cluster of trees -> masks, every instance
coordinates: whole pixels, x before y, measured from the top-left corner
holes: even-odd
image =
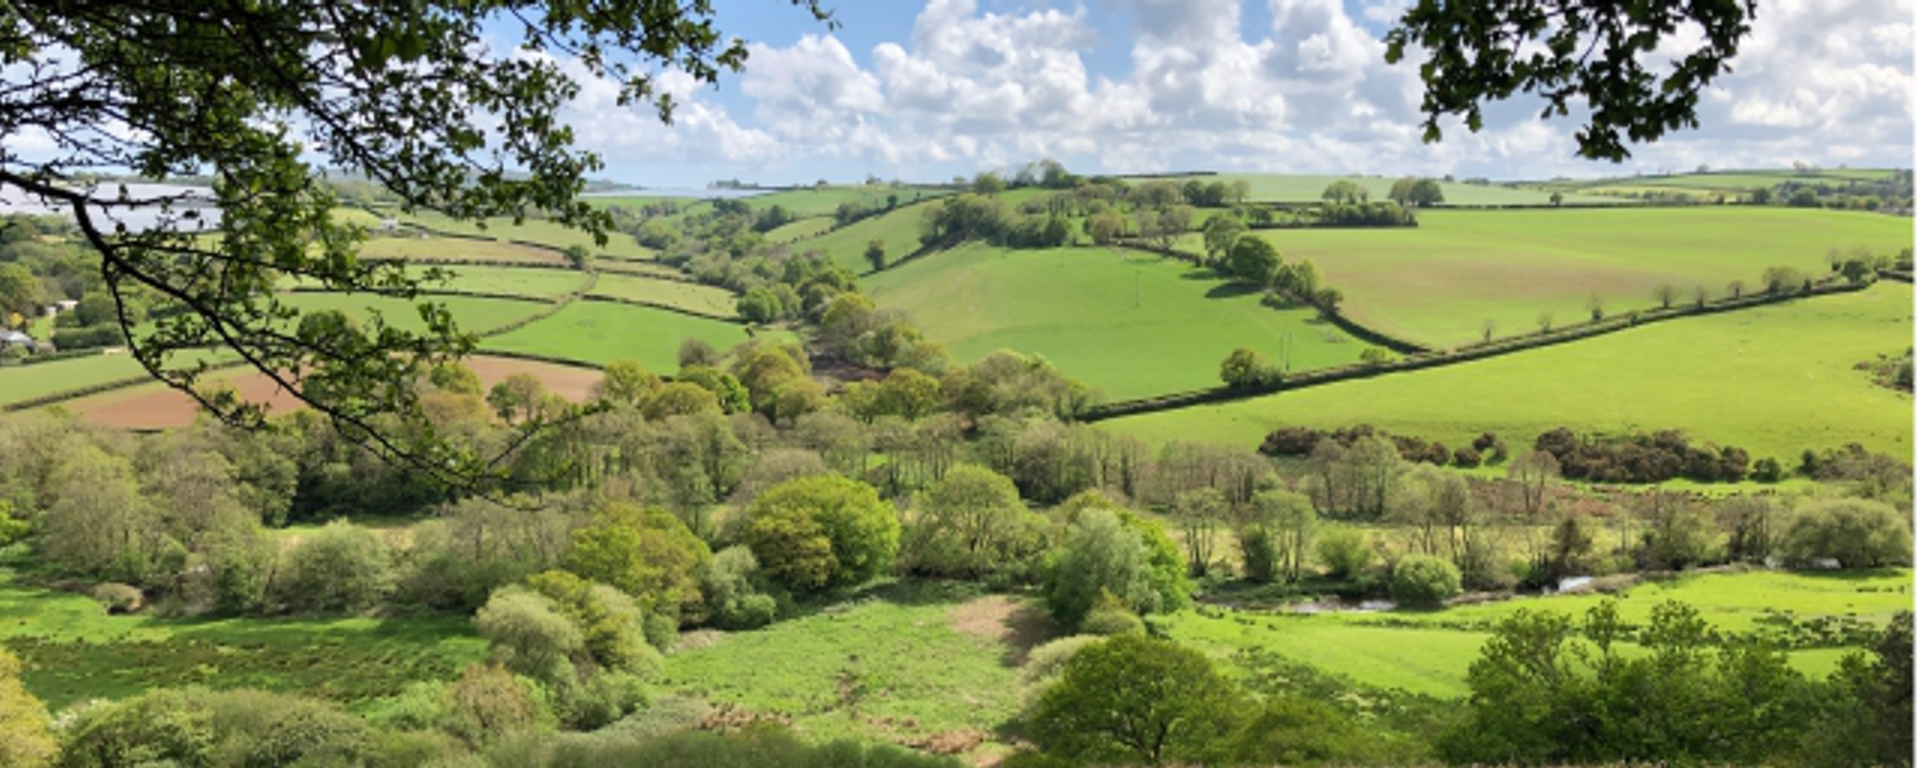
[[[1885,208],[1911,211],[1914,204],[1912,170],[1897,170],[1884,179],[1853,179],[1817,178],[1817,180],[1791,179],[1770,188],[1756,188],[1749,195],[1750,201],[1756,204],[1778,203],[1793,207],[1844,210],[1878,211]]]
[[[1017,213],[1010,211],[1000,198],[986,194],[964,193],[930,202],[922,215],[919,239],[925,248],[950,247],[969,240],[982,240],[998,245],[1017,248],[1045,248],[1062,246],[1072,242],[1073,231],[1066,218],[1058,213]]]
[[[724,271],[717,275],[704,269],[711,261],[695,265],[693,274],[702,279],[716,279],[722,284],[741,292],[735,307],[741,316],[751,322],[764,323],[785,320],[817,319],[836,298],[845,295],[859,295],[858,279],[851,270],[837,264],[821,251],[810,251],[796,255],[781,250],[766,255],[727,260],[720,268]]]
[[[1595,764],[1608,762],[1832,765],[1902,765],[1912,761],[1912,614],[1896,615],[1868,653],[1854,651],[1827,680],[1811,679],[1792,668],[1783,649],[1750,640],[1720,637],[1694,609],[1672,601],[1655,606],[1645,627],[1629,626],[1613,602],[1602,602],[1578,623],[1559,613],[1522,611],[1501,622],[1468,674],[1471,695],[1463,712],[1434,742],[1435,752],[1450,763]]]
[[[1732,446],[1694,445],[1686,434],[1679,430],[1662,430],[1609,439],[1590,436],[1583,439],[1565,426],[1540,434],[1533,447],[1554,456],[1563,476],[1571,479],[1613,483],[1658,483],[1681,477],[1707,483],[1744,481],[1751,476],[1764,481],[1778,481],[1782,474],[1778,461],[1767,457],[1755,465],[1746,450]]]
[[[94,257],[75,241],[77,232],[69,222],[53,217],[10,215],[0,218],[0,327],[14,327],[14,316],[40,342],[53,342],[39,351],[49,350],[55,345],[66,351],[124,344],[126,340],[120,326],[120,309],[109,292]],[[155,302],[147,291],[123,285],[128,323],[136,325],[146,320]],[[33,328],[49,306],[60,300],[79,301],[78,309],[56,315],[51,328]],[[24,354],[25,349],[14,349],[11,354]]]
[[[1392,434],[1365,424],[1327,431],[1295,426],[1276,429],[1267,435],[1258,449],[1261,454],[1272,456],[1309,456],[1319,450],[1322,441],[1330,441],[1336,448],[1349,449],[1364,438],[1377,437],[1389,442],[1403,461],[1423,462],[1438,466],[1454,465],[1463,468],[1475,468],[1485,463],[1496,465],[1506,462],[1509,454],[1505,442],[1493,433],[1484,433],[1469,444],[1450,451],[1440,441],[1427,441],[1416,437]]]
[[[835,209],[834,218],[835,226],[845,226],[872,216],[892,211],[901,203],[899,192],[889,192],[883,200],[868,201],[864,199],[852,199],[841,202]],[[920,199],[917,192],[914,199]]]

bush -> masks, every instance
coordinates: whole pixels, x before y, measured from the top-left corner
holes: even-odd
[[[211,764],[215,744],[211,712],[202,691],[155,690],[120,702],[93,702],[63,714],[61,768],[119,768],[123,766],[152,765],[198,766]]]
[[[1809,502],[1797,510],[1783,537],[1780,550],[1786,561],[1797,566],[1811,565],[1820,560],[1833,559],[1843,568],[1870,568],[1908,562],[1912,559],[1912,536],[1906,517],[1889,505],[1862,500],[1847,499]]]
[[[358,717],[319,702],[299,701],[290,708],[284,710],[271,720],[264,731],[251,744],[241,765],[245,768],[274,768],[291,765],[362,765],[371,746],[371,733],[365,722]]]
[[[144,596],[140,589],[125,584],[109,582],[98,585],[91,590],[91,598],[105,606],[109,614],[120,614],[134,612],[144,605]]]
[[[899,545],[900,525],[893,507],[881,500],[871,486],[839,476],[815,476],[795,479],[770,488],[749,506],[746,542],[767,574],[797,593],[859,584],[890,569]]]
[[[344,522],[335,522],[304,538],[289,554],[284,574],[276,584],[275,592],[281,602],[296,610],[327,611],[360,611],[377,605],[394,586],[387,547],[376,533]]]
[[[1057,678],[1073,655],[1093,644],[1100,642],[1104,639],[1093,635],[1080,634],[1068,636],[1037,646],[1030,650],[1020,670],[1020,678],[1023,684],[1031,687],[1041,685]]]
[[[498,591],[474,617],[479,633],[488,640],[494,659],[512,671],[552,685],[569,685],[576,679],[571,657],[585,650],[585,641],[579,629],[558,612],[555,601],[545,596],[513,585]]]
[[[1122,605],[1151,607],[1158,603],[1148,579],[1148,553],[1145,545],[1112,511],[1092,508],[1081,514],[1066,534],[1066,540],[1050,559],[1044,592],[1049,608],[1057,619],[1068,626],[1079,626],[1104,599],[1117,599]]]
[[[1408,555],[1395,564],[1389,584],[1389,590],[1394,599],[1404,606],[1423,608],[1436,608],[1461,592],[1461,578],[1459,570],[1449,561],[1429,555]]]
[[[1097,636],[1111,636],[1129,634],[1144,634],[1147,628],[1140,616],[1118,605],[1100,607],[1090,612],[1080,627],[1082,633]]]
[[[698,573],[698,581],[709,622],[720,629],[735,630],[752,629],[771,623],[775,616],[777,604],[774,598],[761,592],[754,582],[759,566],[750,549],[742,546],[735,546],[721,551]]]
[[[1238,538],[1242,555],[1242,576],[1248,580],[1263,583],[1271,583],[1279,577],[1279,554],[1273,531],[1265,525],[1249,525],[1238,530]]]
[[[1329,530],[1320,536],[1315,544],[1315,553],[1331,579],[1350,580],[1362,576],[1372,564],[1376,554],[1366,533],[1360,530],[1348,528]]]

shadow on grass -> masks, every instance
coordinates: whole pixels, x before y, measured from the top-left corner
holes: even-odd
[[[1843,570],[1794,570],[1784,571],[1794,575],[1818,580],[1852,582],[1860,582],[1901,576],[1903,569],[1891,567]]]
[[[1204,296],[1209,299],[1226,299],[1235,298],[1262,292],[1261,288],[1246,283],[1236,282],[1227,282],[1216,286],[1209,290]]]

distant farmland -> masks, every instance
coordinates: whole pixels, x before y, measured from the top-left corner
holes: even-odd
[[[879,307],[906,310],[929,337],[944,344],[958,362],[972,362],[1000,348],[1041,354],[1067,373],[1102,389],[1109,399],[1131,398],[1218,385],[1220,362],[1237,346],[1251,347],[1277,360],[1282,352],[1283,334],[1290,334],[1291,356],[1295,370],[1351,363],[1366,346],[1319,322],[1311,310],[1263,307],[1259,294],[1177,261],[1135,252],[1088,248],[1009,250],[973,244],[890,269],[870,279],[869,291]]]
[[[1768,266],[1788,266],[1819,275],[1828,271],[1827,251],[1864,246],[1885,254],[1912,243],[1913,220],[1866,213],[1751,207],[1687,207],[1479,212],[1429,210],[1421,212],[1418,228],[1266,230],[1258,234],[1276,245],[1286,260],[1313,259],[1330,283],[1344,292],[1346,313],[1372,327],[1429,344],[1448,346],[1479,340],[1485,322],[1492,319],[1497,337],[1535,331],[1542,312],[1550,312],[1557,326],[1587,319],[1589,299],[1597,294],[1608,314],[1655,306],[1654,290],[1671,283],[1687,301],[1698,286],[1717,299],[1735,279],[1752,289]],[[1189,235],[1181,247],[1199,252],[1199,235]]]
[[[1213,441],[1253,447],[1273,428],[1291,425],[1330,428],[1366,423],[1394,432],[1459,445],[1488,430],[1516,445],[1529,445],[1538,434],[1559,426],[1611,432],[1682,428],[1697,439],[1742,447],[1756,458],[1771,456],[1792,464],[1804,449],[1836,448],[1849,442],[1911,459],[1912,396],[1873,385],[1853,364],[1906,350],[1912,343],[1912,287],[1885,282],[1866,291],[1655,324],[1594,338],[1475,362],[1323,386],[1216,405],[1199,406],[1102,422],[1101,426],[1158,444],[1174,441]]]

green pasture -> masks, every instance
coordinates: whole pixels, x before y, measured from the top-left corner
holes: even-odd
[[[836,263],[862,274],[872,269],[864,256],[868,243],[875,239],[882,240],[890,264],[916,251],[920,247],[919,226],[925,207],[909,204],[910,198],[904,198],[900,207],[886,213],[870,217],[819,236],[795,242],[791,247],[796,252],[818,250],[828,254]]]
[[[464,666],[483,659],[486,648],[463,617],[429,615],[387,618],[237,619],[168,619],[147,615],[109,616],[100,604],[81,594],[55,591],[20,583],[12,570],[0,565],[0,644],[23,659],[26,687],[55,711],[96,698],[124,698],[152,688],[200,685],[217,688],[250,687],[320,696],[358,707],[401,692],[410,682],[455,680]]]
[[[1796,181],[1806,183],[1843,183],[1849,181],[1867,181],[1883,179],[1891,175],[1893,171],[1880,169],[1832,169],[1809,174],[1790,170],[1717,172],[1681,174],[1666,176],[1625,177],[1615,180],[1619,183],[1653,187],[1676,187],[1707,190],[1747,191],[1761,187],[1772,187],[1787,181]]]
[[[612,303],[574,302],[550,317],[511,332],[483,340],[482,349],[547,355],[599,364],[630,358],[655,371],[677,371],[679,346],[688,337],[700,338],[719,349],[727,349],[747,340],[746,326],[647,307]]]
[[[707,285],[618,274],[602,274],[591,294],[595,295],[650,302],[706,314],[730,317],[735,315],[737,296],[723,289]]]
[[[466,265],[449,265],[438,268],[451,275],[447,280],[422,284],[429,289],[441,289],[542,298],[556,298],[584,288],[589,275],[579,271],[547,268],[520,268]]]
[[[973,244],[934,254],[868,278],[868,293],[881,308],[905,310],[930,338],[945,345],[957,361],[971,362],[1000,349],[1042,354],[1064,372],[1103,390],[1108,399],[1126,399],[1219,385],[1219,365],[1236,347],[1251,347],[1277,362],[1282,353],[1282,334],[1290,334],[1292,368],[1302,370],[1355,362],[1364,347],[1305,309],[1274,309],[1261,304],[1261,294],[1180,262],[1137,252],[1090,248],[1012,250]]]
[[[1300,615],[1228,612],[1224,615],[1178,614],[1170,634],[1225,661],[1237,650],[1256,647],[1372,688],[1395,689],[1448,698],[1466,696],[1466,674],[1497,622],[1521,609],[1569,614],[1577,618],[1606,597],[1599,594],[1520,598],[1430,612],[1398,611],[1383,613],[1340,612]],[[1670,580],[1643,583],[1613,597],[1625,622],[1644,626],[1653,607],[1670,599],[1690,604],[1716,629],[1738,633],[1751,630],[1769,612],[1789,613],[1798,620],[1851,617],[1882,626],[1897,611],[1914,607],[1909,570],[1876,573],[1800,574],[1761,571],[1733,574],[1692,574]],[[1832,673],[1846,649],[1793,650],[1788,657],[1795,668],[1814,677]]]
[[[601,253],[633,258],[654,258],[654,252],[640,245],[630,236],[617,232],[609,232],[606,245],[597,245],[590,234],[582,230],[568,228],[550,220],[530,218],[517,225],[509,218],[503,217],[487,220],[485,228],[470,222],[458,221],[436,213],[422,212],[410,217],[410,221],[437,230],[491,237],[502,241],[516,239],[562,248],[578,244],[596,254]]]
[[[750,632],[698,633],[683,638],[683,648],[667,656],[664,689],[705,698],[715,704],[730,703],[756,714],[790,718],[795,728],[818,742],[846,736],[893,741],[946,732],[975,731],[989,735],[1016,715],[1021,696],[1016,664],[1027,643],[1045,638],[998,637],[961,630],[970,601],[981,598],[979,586],[959,583],[919,582],[887,585],[809,615]],[[996,615],[976,617],[979,627],[994,632],[1003,629]],[[1023,607],[1024,616],[1041,613],[1033,607]],[[1005,598],[984,598],[983,603],[999,602]]]
[[[280,297],[282,301],[304,313],[336,309],[363,322],[378,312],[384,321],[401,330],[419,332],[426,329],[415,302],[397,298],[360,294],[303,292],[285,294]],[[468,333],[483,333],[544,310],[549,306],[545,302],[454,296],[427,296],[420,299],[420,303],[433,303],[445,306],[451,313],[459,329]],[[569,273],[555,271],[561,276]]]
[[[146,375],[145,369],[129,354],[113,354],[81,357],[23,366],[0,366],[0,406],[66,391]]]
[[[818,236],[831,228],[835,219],[825,216],[816,216],[793,221],[764,233],[765,239],[777,243],[787,243]]]
[[[595,269],[603,274],[612,273],[646,276],[686,276],[686,272],[657,262],[608,258],[597,260],[594,264]]]
[[[1277,246],[1285,260],[1312,259],[1330,283],[1344,292],[1343,311],[1369,327],[1429,344],[1451,346],[1480,340],[1485,321],[1493,320],[1495,337],[1537,332],[1540,313],[1550,312],[1557,327],[1588,319],[1588,299],[1597,294],[1608,314],[1658,306],[1653,292],[1664,283],[1675,286],[1684,302],[1701,286],[1718,299],[1735,279],[1753,291],[1768,266],[1791,266],[1812,274],[1826,274],[1829,250],[1864,246],[1885,254],[1913,242],[1913,220],[1867,213],[1754,207],[1696,207],[1502,211],[1423,211],[1418,228],[1265,230],[1257,233]],[[1196,233],[1183,239],[1182,248],[1199,253],[1203,248]]]
[[[1236,180],[1246,180],[1249,186],[1249,202],[1317,203],[1328,186],[1335,182],[1344,180],[1356,182],[1368,191],[1372,200],[1386,200],[1397,177],[1270,174],[1222,174],[1218,175],[1177,178],[1171,181],[1183,184],[1190,178],[1204,182],[1221,181],[1229,184]],[[1550,203],[1551,192],[1491,185],[1473,185],[1441,181],[1441,185],[1446,205],[1545,205]],[[1621,204],[1621,199],[1565,193],[1563,203]],[[1148,183],[1151,179],[1130,179],[1135,184]]]
[[[504,261],[538,263],[563,263],[565,259],[563,255],[549,250],[534,248],[498,240],[476,240],[461,238],[433,237],[377,237],[368,239],[359,249],[360,256],[371,258],[392,258],[423,261]]]
[[[1331,428],[1367,423],[1390,431],[1458,445],[1488,430],[1519,446],[1556,427],[1608,432],[1682,428],[1697,439],[1745,448],[1755,459],[1772,456],[1790,463],[1805,449],[1827,449],[1857,441],[1870,450],[1912,457],[1912,396],[1873,385],[1854,365],[1880,354],[1896,354],[1912,345],[1912,287],[1884,282],[1865,291],[1662,322],[1592,338],[1470,362],[1101,422],[1102,427],[1137,436],[1152,444],[1202,440],[1254,446],[1273,428],[1292,425]]]

